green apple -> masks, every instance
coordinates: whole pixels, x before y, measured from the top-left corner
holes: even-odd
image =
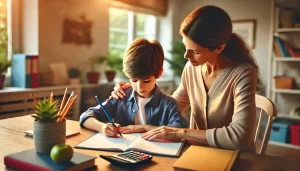
[[[50,153],[51,159],[55,162],[60,164],[61,163],[65,163],[69,161],[70,161],[73,156],[73,148],[70,146],[66,144],[58,144],[54,146],[53,146]]]

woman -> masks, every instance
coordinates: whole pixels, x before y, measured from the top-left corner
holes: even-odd
[[[142,134],[142,138],[148,140],[161,138],[175,140],[184,139],[198,142],[219,148],[255,152],[253,137],[255,129],[256,112],[255,101],[255,92],[261,87],[261,81],[258,75],[258,67],[250,51],[243,40],[236,34],[232,32],[232,23],[228,14],[220,8],[215,6],[202,6],[191,12],[183,21],[180,28],[180,33],[183,38],[182,40],[186,48],[186,52],[184,58],[188,59],[181,78],[181,82],[179,86],[172,96],[177,99],[180,110],[183,111],[189,106],[191,107],[191,117],[194,118],[196,129],[187,129],[164,127],[160,127]],[[123,98],[124,91],[120,88],[121,84],[117,84],[115,91],[111,94],[116,98]],[[121,88],[129,87],[125,85]]]

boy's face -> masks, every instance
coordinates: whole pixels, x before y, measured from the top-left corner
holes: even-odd
[[[143,78],[135,78],[129,77],[132,87],[137,94],[141,97],[143,98],[147,98],[151,97],[153,89],[155,88],[156,80],[156,79],[153,75]]]

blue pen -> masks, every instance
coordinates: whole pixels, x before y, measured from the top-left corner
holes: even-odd
[[[105,109],[101,102],[100,101],[97,97],[96,95],[95,98],[98,103],[101,107],[101,108],[110,122],[111,122],[114,127],[116,127],[116,126],[110,117],[108,113]],[[122,138],[122,135],[119,131],[118,133]]]

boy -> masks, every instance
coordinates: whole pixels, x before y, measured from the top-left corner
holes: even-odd
[[[160,126],[166,125],[172,127],[186,128],[187,125],[178,108],[175,99],[163,93],[156,84],[156,79],[161,77],[163,70],[164,55],[162,47],[158,41],[150,41],[143,38],[139,38],[132,42],[126,50],[124,55],[123,64],[123,70],[125,74],[130,80],[132,87],[125,90],[126,96],[123,100],[109,99],[103,103],[103,106],[114,120],[116,127],[109,123],[103,111],[101,110],[99,105],[95,107],[90,108],[80,116],[80,126],[88,128],[102,133],[106,136],[111,137],[117,136],[118,132],[124,133],[145,132]]]

